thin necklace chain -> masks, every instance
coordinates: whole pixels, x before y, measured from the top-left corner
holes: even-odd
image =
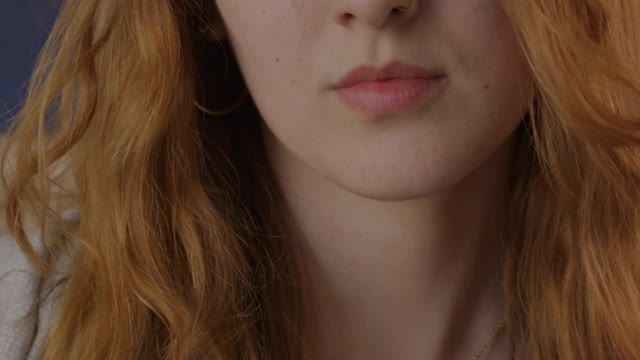
[[[506,321],[506,314],[505,316],[498,324],[493,331],[488,341],[487,342],[476,355],[475,354],[474,360],[479,360],[485,353],[490,347],[491,345],[494,341],[498,333],[502,330],[505,325]],[[515,360],[515,350],[514,352],[513,350],[511,360]]]

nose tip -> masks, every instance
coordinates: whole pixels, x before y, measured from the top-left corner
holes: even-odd
[[[342,25],[346,25],[354,21],[361,21],[372,27],[379,28],[383,26],[393,19],[396,21],[405,21],[413,17],[418,11],[419,0],[350,0],[347,8],[343,11],[339,17],[339,21]]]

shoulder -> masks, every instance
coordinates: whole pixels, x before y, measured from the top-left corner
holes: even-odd
[[[62,286],[55,286],[68,264],[68,259],[63,258],[56,259],[56,276],[43,277],[30,262],[5,224],[5,215],[6,191],[4,182],[0,181],[0,360],[37,359],[47,333],[50,327],[58,300],[62,292]],[[0,163],[0,171],[10,179],[15,165],[15,149],[9,137],[0,133],[0,155],[4,161]],[[72,191],[76,188],[68,165],[67,158],[63,157],[51,166],[50,176],[55,177],[57,183],[64,185],[65,189]],[[65,219],[71,221],[78,219],[77,204],[73,201],[66,201],[64,196],[55,196],[50,199],[50,205]],[[26,234],[29,242],[38,253],[44,253],[42,234],[37,226],[27,225]]]
[[[29,261],[12,235],[4,231],[0,235],[0,360],[36,359],[51,322],[57,300],[61,292],[59,288],[51,288],[57,279],[44,279]],[[42,235],[39,228],[31,228],[27,230],[27,238],[37,252],[43,252]],[[77,210],[70,209],[63,214],[66,219],[77,217]],[[60,265],[64,265],[65,261],[60,261]],[[40,297],[43,301],[38,304]]]
[[[13,236],[7,233],[0,235],[0,359],[28,359],[31,345],[37,335],[38,313],[27,316],[36,301],[41,283],[39,276],[20,249]],[[40,244],[40,236],[37,231],[33,230],[27,232],[31,241],[37,249]]]

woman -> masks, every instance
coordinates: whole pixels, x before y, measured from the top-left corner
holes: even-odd
[[[429,0],[243,0],[167,0],[107,1],[66,0],[35,72],[28,99],[9,136],[4,165],[7,233],[2,240],[0,338],[8,358],[91,359],[640,359],[640,209],[639,118],[640,4],[634,0]]]

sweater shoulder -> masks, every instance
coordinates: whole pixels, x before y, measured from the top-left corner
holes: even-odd
[[[14,236],[5,230],[0,236],[0,360],[37,359],[52,320],[57,302],[61,294],[61,289],[53,286],[59,278],[44,278],[31,263],[23,252]],[[42,254],[44,250],[41,229],[33,227],[26,230],[27,239],[36,252]],[[68,220],[78,215],[74,208],[64,213],[63,217]],[[66,265],[66,259],[58,259],[57,264],[62,267]]]

